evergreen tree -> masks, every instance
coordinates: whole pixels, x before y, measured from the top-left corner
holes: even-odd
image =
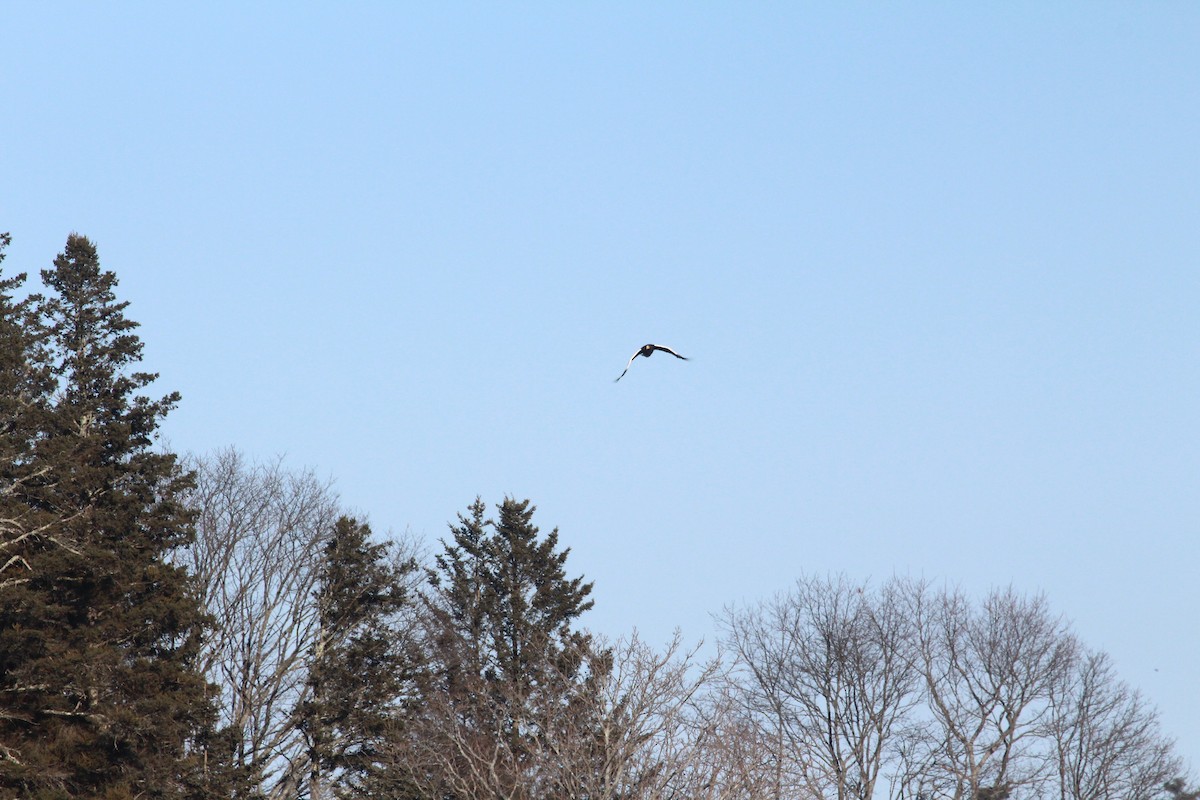
[[[418,655],[406,623],[411,622],[408,577],[417,569],[414,559],[392,561],[388,544],[373,543],[369,526],[347,517],[338,518],[324,552],[316,598],[321,627],[309,661],[309,698],[301,705],[301,725],[309,745],[309,798],[323,800],[336,781],[336,797],[368,796],[367,785],[377,790],[389,782],[381,768],[383,747],[402,722],[404,707],[413,701]],[[397,796],[394,785],[387,795]]]
[[[191,514],[176,500],[188,481],[172,455],[151,450],[160,421],[179,399],[174,393],[155,401],[139,394],[157,376],[130,370],[140,362],[142,346],[114,293],[116,275],[101,270],[95,247],[87,238],[72,234],[51,269],[41,272],[50,294],[34,301],[40,320],[17,319],[36,340],[24,348],[26,363],[5,363],[4,382],[55,390],[52,398],[33,392],[16,414],[19,434],[5,442],[3,470],[21,477],[6,483],[5,518],[23,520],[21,528],[34,532],[9,549],[26,573],[23,582],[0,582],[0,740],[7,750],[0,764],[0,794],[53,798],[200,797],[221,789],[216,762],[206,760],[214,716],[208,685],[196,669],[196,657],[206,621],[185,571],[166,562],[167,553],[190,540]],[[6,341],[11,337],[14,307],[6,301]]]
[[[507,695],[518,705],[525,701],[535,687],[553,684],[557,679],[574,679],[591,642],[587,634],[574,630],[571,624],[592,607],[590,583],[584,584],[581,577],[567,579],[564,564],[571,550],[558,551],[558,529],[541,538],[531,519],[536,508],[528,502],[506,498],[498,507],[499,519],[484,522],[484,504],[478,498],[470,508],[470,517],[459,516],[459,525],[452,528],[453,540],[435,560],[437,569],[429,574],[441,597],[440,613],[450,629],[470,645],[469,668],[487,681],[508,687]]]
[[[507,497],[499,506],[496,520],[484,520],[485,507],[479,499],[462,515],[429,574],[430,646],[433,665],[425,693],[418,733],[409,738],[409,768],[427,794],[519,798],[545,797],[564,771],[561,755],[574,746],[561,738],[565,730],[579,736],[579,726],[571,715],[595,685],[587,668],[598,661],[589,636],[573,625],[590,606],[591,584],[566,576],[565,563],[570,549],[559,550],[557,529],[542,537],[532,518],[536,507]]]
[[[10,278],[0,277],[0,585],[26,582],[29,567],[19,549],[30,539],[42,533],[40,515],[19,500],[19,492],[37,477],[32,461],[32,453],[45,419],[54,381],[45,362],[45,334],[36,311],[38,296],[33,294],[17,300],[16,294],[23,288],[27,276],[23,273]],[[9,234],[0,235],[0,263],[4,261],[6,247],[12,242]]]

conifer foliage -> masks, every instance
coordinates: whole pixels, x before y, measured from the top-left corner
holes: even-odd
[[[470,508],[470,517],[459,516],[459,525],[452,528],[454,541],[436,559],[437,569],[431,576],[446,604],[440,609],[449,630],[455,631],[471,644],[471,669],[489,681],[508,686],[514,702],[524,702],[535,687],[552,684],[556,679],[573,677],[579,666],[579,657],[588,643],[587,635],[573,629],[571,624],[594,604],[587,598],[593,586],[579,578],[567,579],[564,565],[570,549],[559,551],[557,529],[542,538],[532,520],[535,507],[529,502],[507,498],[497,506],[498,519],[484,522],[485,507],[478,498]]]
[[[95,245],[73,233],[51,269],[41,272],[48,293],[18,302],[8,296],[22,277],[5,282],[0,297],[4,401],[0,472],[0,553],[9,568],[0,574],[0,796],[70,797],[204,797],[215,770],[206,777],[204,753],[214,717],[206,683],[194,666],[206,622],[185,571],[166,562],[166,555],[191,537],[191,516],[176,499],[188,483],[172,455],[153,450],[158,424],[179,399],[173,392],[156,401],[140,394],[157,376],[137,370],[143,347],[115,294],[116,276],[101,269]]]
[[[574,626],[590,605],[591,584],[566,575],[565,562],[570,549],[559,550],[557,529],[542,537],[532,518],[535,508],[529,502],[507,498],[497,506],[498,518],[485,521],[485,505],[478,499],[452,529],[452,536],[430,571],[428,655],[431,663],[421,702],[405,736],[408,746],[402,760],[425,796],[490,797],[518,800],[554,796],[572,765],[564,762],[564,730],[577,731],[572,719],[595,687],[593,667],[601,662],[588,635]]]
[[[46,534],[40,523],[41,516],[36,508],[20,502],[18,494],[32,485],[38,477],[38,468],[33,464],[32,452],[38,437],[38,429],[44,426],[53,380],[44,358],[45,337],[40,335],[37,309],[38,295],[28,295],[18,300],[16,294],[22,291],[27,276],[23,273],[10,278],[0,277],[0,587],[19,585],[28,581],[29,566],[20,549],[33,537]],[[0,233],[0,264],[5,259],[4,249],[11,243],[10,235]]]
[[[411,626],[409,578],[418,568],[413,558],[393,559],[388,544],[372,542],[369,526],[345,515],[337,520],[324,552],[316,596],[320,625],[309,663],[308,698],[301,706],[301,726],[308,744],[309,777],[307,794],[311,800],[364,794],[364,785],[385,782],[380,769],[382,747],[406,713],[406,702],[412,702],[419,659],[412,636],[406,635]]]

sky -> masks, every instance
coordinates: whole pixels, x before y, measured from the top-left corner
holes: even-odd
[[[162,428],[172,449],[204,454],[226,447],[332,478],[345,506],[369,519],[377,535],[414,535],[432,547],[473,500],[532,499],[537,523],[571,549],[567,570],[595,582],[587,626],[613,638],[634,629],[660,643],[678,626],[689,641],[715,637],[714,614],[786,591],[801,574],[843,573],[856,581],[918,576],[980,596],[995,586],[1044,594],[1088,645],[1110,652],[1122,677],[1158,706],[1183,755],[1200,767],[1200,423],[1200,6],[1190,3],[207,3],[0,3],[0,230],[12,233],[5,274],[47,268],[73,230],[93,239],[145,341],[145,365],[184,400]],[[652,341],[690,357],[640,359],[615,383],[631,354]]]

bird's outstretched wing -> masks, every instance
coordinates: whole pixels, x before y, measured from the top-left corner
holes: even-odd
[[[641,353],[639,349],[630,359],[626,367],[618,378],[614,382],[619,381],[627,372],[636,357]]]
[[[686,357],[681,355],[670,348],[665,346],[654,344],[656,345],[651,345],[654,349],[663,351],[669,353],[674,356],[680,359],[685,360],[690,360]]]

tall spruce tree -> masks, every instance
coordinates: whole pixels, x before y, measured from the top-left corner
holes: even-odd
[[[574,709],[588,705],[579,701],[594,689],[588,670],[596,661],[590,636],[574,626],[589,607],[592,584],[566,576],[565,563],[570,549],[559,550],[557,529],[542,537],[533,521],[534,505],[507,497],[497,508],[498,518],[485,521],[485,507],[479,499],[461,516],[429,573],[430,647],[432,666],[416,735],[409,737],[408,766],[428,796],[496,796],[513,800],[550,796],[563,771],[562,753],[571,748],[562,738],[563,731],[580,729],[571,721]]]
[[[440,591],[440,612],[450,629],[468,643],[471,656],[469,668],[485,679],[509,687],[511,700],[521,703],[535,687],[575,677],[591,642],[589,636],[571,625],[594,604],[587,598],[593,586],[579,577],[567,579],[565,565],[570,549],[559,551],[557,528],[543,538],[531,519],[536,508],[530,502],[507,498],[497,506],[498,519],[484,521],[485,505],[477,497],[468,517],[460,515],[458,526],[452,526],[453,539],[435,559],[436,569],[430,573],[431,581]]]
[[[192,536],[190,513],[176,500],[189,478],[177,468],[174,456],[152,450],[160,421],[179,399],[174,393],[155,401],[139,394],[157,376],[133,370],[141,360],[142,345],[115,294],[116,275],[101,269],[95,246],[86,238],[72,233],[52,269],[42,271],[48,297],[35,299],[36,317],[4,300],[5,386],[24,381],[28,396],[16,405],[6,399],[4,516],[17,530],[5,530],[6,557],[18,559],[23,578],[0,583],[0,796],[140,798],[201,797],[222,789],[215,762],[204,767],[215,714],[207,683],[194,667],[205,621],[186,573],[164,557]],[[14,339],[23,346],[17,352],[6,345]]]
[[[11,278],[0,277],[0,585],[27,582],[29,566],[19,551],[23,543],[43,532],[41,515],[20,501],[20,491],[38,478],[32,456],[33,449],[44,426],[50,397],[55,384],[45,359],[45,335],[37,311],[38,295],[27,295],[18,299],[27,277],[23,272]],[[4,232],[0,237],[0,264],[12,237]]]
[[[414,558],[393,559],[389,544],[372,542],[370,526],[348,517],[338,518],[324,551],[316,598],[321,626],[309,660],[308,697],[300,707],[301,726],[309,745],[308,797],[312,800],[340,797],[385,796],[407,796],[382,767],[385,742],[393,738],[415,696],[414,687],[420,660],[411,628],[409,577],[418,569]]]
[[[0,599],[17,595],[33,579],[29,555],[39,536],[49,535],[45,523],[47,516],[23,501],[22,494],[40,477],[32,456],[44,420],[54,382],[43,360],[45,336],[36,311],[37,296],[17,297],[27,279],[24,272],[8,279],[0,275]],[[7,625],[8,619],[0,619],[0,734],[0,770],[21,770],[24,764],[22,718],[18,708],[21,687],[10,678],[11,667],[21,658],[23,632]],[[11,240],[8,233],[0,234],[0,263]]]

